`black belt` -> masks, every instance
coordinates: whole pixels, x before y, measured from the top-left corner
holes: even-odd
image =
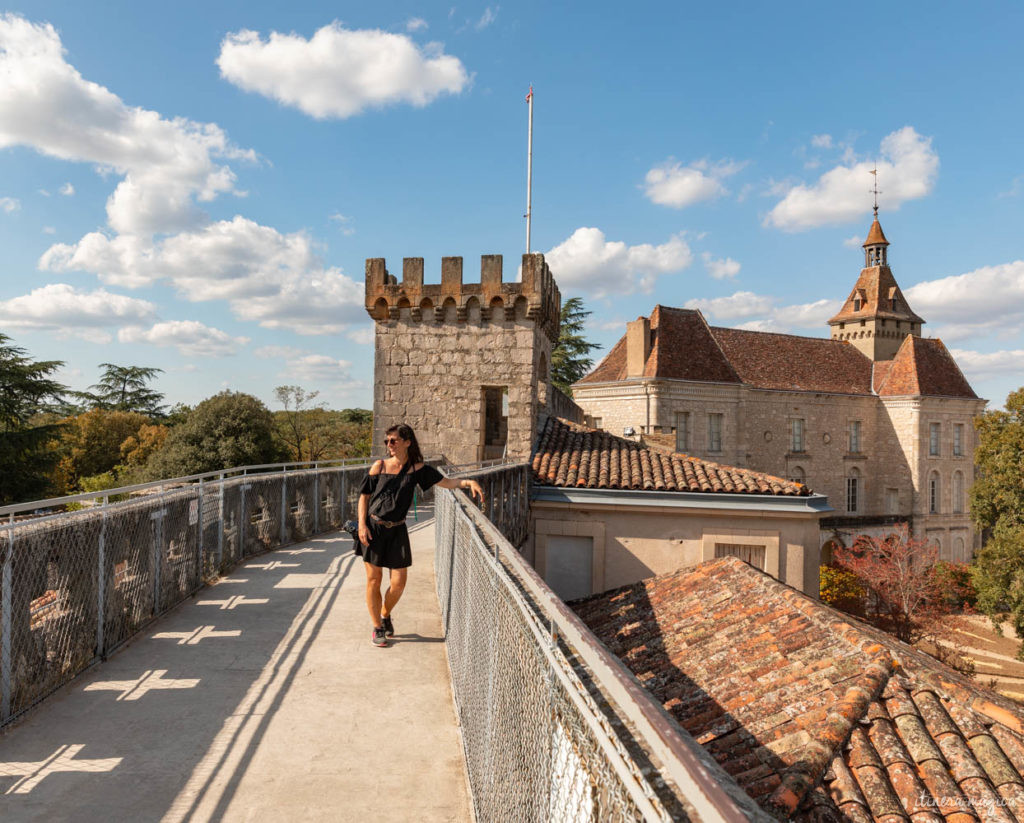
[[[393,528],[399,526],[404,525],[405,521],[404,520],[395,522],[388,521],[371,514],[370,516],[372,520],[388,528]]]

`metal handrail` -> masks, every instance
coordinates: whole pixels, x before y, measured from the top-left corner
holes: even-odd
[[[561,600],[482,512],[460,491],[456,490],[457,499],[468,500],[460,506],[473,520],[478,529],[502,549],[500,557],[510,568],[551,623],[552,634],[563,638],[579,656],[636,729],[690,804],[697,810],[702,820],[716,820],[738,823],[742,821],[769,821],[773,819],[740,790],[730,793],[723,787],[733,781],[668,714],[639,682],[621,660],[611,653],[574,612]]]
[[[72,503],[124,495],[155,488],[162,489],[215,479],[224,479],[235,475],[242,476],[257,472],[264,473],[287,472],[290,468],[294,470],[370,465],[372,458],[368,456],[312,461],[247,465],[203,473],[157,480],[149,482],[22,503],[0,506],[0,517],[6,516],[11,518],[18,513],[32,513],[40,510],[57,508]]]

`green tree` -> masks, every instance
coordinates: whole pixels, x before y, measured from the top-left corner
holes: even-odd
[[[1024,635],[1024,387],[1008,395],[1004,410],[989,411],[976,418],[975,425],[979,435],[979,444],[975,453],[975,462],[980,474],[970,492],[972,520],[990,536],[971,567],[978,598],[978,608],[991,617],[997,626],[1002,615],[1009,613],[1010,620],[1018,634]],[[1024,660],[1024,645],[1017,655]]]
[[[587,341],[583,334],[585,320],[592,312],[584,310],[582,298],[573,296],[564,302],[561,309],[560,332],[558,343],[552,351],[551,360],[551,383],[571,397],[571,386],[589,372],[594,360],[589,355],[592,350],[601,349],[600,345]]]
[[[146,474],[155,479],[209,472],[236,466],[272,463],[286,459],[287,453],[279,438],[274,417],[262,402],[249,394],[225,391],[204,400],[193,409],[182,423],[172,428],[161,449],[152,455],[147,465]]]
[[[25,350],[11,344],[8,336],[0,333],[0,468],[0,505],[41,498],[49,491],[58,454],[51,446],[61,426],[53,422],[40,422],[40,418],[60,405],[66,388],[50,377],[62,365],[62,361],[32,361]]]
[[[149,423],[149,418],[142,413],[102,409],[96,408],[66,421],[62,434],[59,448],[62,453],[58,471],[63,493],[71,493],[82,487],[82,479],[111,472],[122,462],[122,446],[128,440],[137,436],[141,428]]]
[[[281,424],[279,432],[291,451],[291,458],[298,462],[305,460],[317,460],[319,456],[311,456],[312,445],[308,442],[311,418],[308,412],[315,410],[323,410],[318,406],[314,406],[313,402],[319,395],[319,391],[307,392],[302,388],[294,385],[283,385],[275,388],[274,392],[277,399],[284,407],[284,411],[276,415]]]
[[[162,403],[164,395],[150,387],[150,383],[163,369],[134,366],[121,366],[108,363],[104,363],[99,366],[104,370],[103,375],[97,384],[90,386],[94,393],[84,395],[95,407],[112,410],[138,412],[153,417],[161,417],[164,409]]]

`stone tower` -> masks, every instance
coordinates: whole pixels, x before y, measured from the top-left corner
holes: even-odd
[[[538,413],[548,402],[551,353],[559,335],[560,293],[542,254],[522,255],[522,282],[502,282],[502,255],[482,256],[480,282],[463,284],[462,257],[443,257],[440,284],[424,284],[423,258],[405,258],[401,282],[388,273],[383,257],[366,260],[365,309],[375,321],[374,454],[381,452],[384,430],[403,421],[413,427],[425,455],[443,455],[458,464],[499,457],[529,458],[536,435]]]
[[[853,289],[840,311],[828,321],[831,328],[831,339],[849,341],[873,361],[891,360],[908,334],[920,338],[923,320],[911,310],[898,285],[887,262],[887,248],[889,244],[884,235],[878,219],[876,205],[873,222],[863,246],[865,254],[865,264]]]

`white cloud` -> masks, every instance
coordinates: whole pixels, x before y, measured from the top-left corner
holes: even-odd
[[[720,196],[728,191],[721,181],[740,170],[744,164],[728,161],[712,164],[705,160],[699,161],[685,167],[671,158],[659,166],[654,167],[646,173],[644,187],[646,196],[654,203],[675,208],[681,208]]]
[[[843,240],[843,246],[847,248],[854,248],[861,247],[864,241],[862,236],[855,234]]]
[[[123,177],[106,204],[109,223],[118,232],[140,235],[178,230],[203,220],[195,201],[206,201],[234,188],[235,175],[228,166],[218,164],[214,158],[255,159],[255,154],[235,148],[217,125],[179,118],[165,119],[155,112],[129,106],[105,87],[86,80],[64,58],[64,50],[56,30],[49,24],[36,25],[17,15],[0,15],[0,124],[0,148],[18,145],[28,146],[43,154],[65,160],[84,161]]]
[[[428,29],[429,25],[423,18],[413,17],[408,20],[405,25],[406,30],[410,32]]]
[[[488,6],[480,18],[475,24],[475,28],[479,31],[491,25],[496,19],[500,6],[496,6],[493,8]]]
[[[76,244],[55,244],[38,261],[41,269],[62,272],[80,269],[96,273],[103,282],[130,287],[148,286],[166,279],[189,301],[228,300],[234,315],[270,328],[289,328],[303,334],[339,333],[345,325],[363,317],[364,287],[342,274],[340,269],[325,267],[315,252],[310,237],[302,232],[286,234],[238,216],[229,221],[220,221],[193,232],[184,232],[154,243],[123,235],[112,238],[100,232],[89,233]]]
[[[581,227],[563,242],[547,252],[546,259],[563,291],[573,290],[586,292],[600,298],[608,294],[628,294],[635,291],[650,292],[658,276],[683,270],[693,262],[691,250],[681,235],[675,235],[662,245],[643,244],[632,246],[620,241],[608,241],[601,230],[590,227]]]
[[[111,293],[101,289],[90,292],[76,290],[72,285],[58,283],[41,286],[27,294],[0,302],[0,325],[6,327],[55,332],[59,337],[74,336],[98,342],[107,342],[112,338],[104,329],[128,324],[150,321],[155,316],[155,306],[148,301]]]
[[[818,135],[813,135],[811,139],[811,146],[815,148],[824,149],[832,148],[833,143],[831,135],[827,134],[820,134]]]
[[[56,234],[56,228],[51,226],[44,226],[42,229],[42,233],[49,235],[53,235]]]
[[[1024,377],[1024,350],[1006,350],[986,353],[953,348],[950,352],[970,382],[978,381],[1003,376],[1013,376],[1019,379]]]
[[[73,196],[75,193],[75,189],[72,183],[66,182],[59,190],[60,194],[64,196]]]
[[[21,205],[19,199],[8,197],[0,197],[0,210],[8,214],[12,213],[19,210]]]
[[[339,213],[333,213],[328,219],[338,224],[339,231],[345,236],[350,236],[355,234],[355,229],[351,224],[353,219],[349,216],[343,215]]]
[[[869,192],[872,181],[870,172],[877,164],[872,160],[853,161],[849,160],[825,173],[812,185],[798,184],[789,188],[782,200],[773,207],[764,220],[765,225],[792,232],[829,224],[836,224],[863,217],[871,203]],[[930,194],[938,174],[939,157],[933,148],[931,138],[922,137],[910,125],[888,135],[881,141],[880,152],[882,159],[877,162],[879,183],[884,193],[883,206],[889,210],[896,210],[904,202]]]
[[[705,315],[718,320],[731,320],[767,314],[772,310],[774,302],[772,298],[747,291],[739,291],[730,296],[708,299],[691,299],[684,304],[684,308],[701,310]]]
[[[159,322],[147,329],[137,326],[129,326],[121,329],[118,333],[118,340],[123,343],[130,344],[146,343],[160,347],[174,347],[182,355],[194,357],[221,357],[236,354],[239,348],[250,341],[245,337],[232,337],[225,332],[205,325],[196,320]]]
[[[444,93],[457,94],[467,87],[471,79],[460,59],[443,53],[441,44],[429,44],[422,49],[407,36],[378,30],[348,30],[336,21],[320,29],[308,40],[299,35],[272,32],[265,41],[256,31],[242,30],[224,37],[217,61],[222,77],[244,90],[258,93],[300,110],[317,119],[350,117],[368,108],[404,102],[423,107]]]
[[[350,340],[360,345],[374,345],[375,341],[375,329],[373,324],[352,329],[346,333],[346,337]]]
[[[281,358],[294,358],[302,355],[304,351],[295,347],[287,346],[268,345],[258,348],[253,352],[254,356],[260,359]]]
[[[285,361],[285,368],[279,372],[279,376],[307,383],[330,384],[337,388],[353,387],[357,385],[352,379],[349,372],[352,364],[348,361],[287,346],[278,346],[272,345],[258,348],[253,354],[262,359],[281,359]]]
[[[982,267],[963,274],[922,282],[903,291],[912,309],[930,323],[935,334],[949,340],[962,340],[977,335],[1016,334],[1024,324],[1024,259],[1008,263]]]
[[[727,257],[723,259],[715,258],[708,252],[703,252],[702,259],[706,269],[711,276],[716,279],[725,279],[735,277],[741,269],[741,265],[739,262]]]

